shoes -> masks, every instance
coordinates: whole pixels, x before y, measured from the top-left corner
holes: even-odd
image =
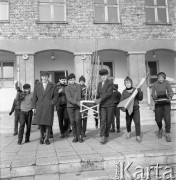
[[[17,143],[18,145],[22,145],[20,144],[23,142],[19,141]]]
[[[142,143],[142,140],[140,136],[136,136],[136,141],[140,143],[141,141]]]
[[[166,142],[171,142],[171,140],[170,133],[166,133]]]
[[[111,129],[110,132],[113,132],[111,133],[115,132],[115,129]]]
[[[131,132],[127,132],[126,137],[127,139],[131,137]]]
[[[46,145],[49,145],[50,143],[49,139],[46,139],[45,142]]]
[[[30,142],[28,138],[27,140],[26,138],[25,143],[29,143]]]
[[[40,144],[44,144],[44,137],[42,138],[40,138]]]
[[[96,125],[95,128],[98,129],[98,125]]]
[[[66,131],[65,134],[66,137],[69,137],[69,131]]]
[[[71,141],[74,143],[78,142],[78,137],[73,137],[75,138]]]
[[[158,131],[158,138],[162,138],[162,134],[163,130],[162,129]]]
[[[13,133],[13,136],[17,135],[19,133],[15,132],[17,133]]]
[[[51,137],[49,138],[53,138],[53,134],[49,136]]]
[[[62,133],[60,137],[60,138],[64,138],[66,136]]]
[[[84,131],[82,134],[82,137],[86,137],[86,135]]]
[[[101,144],[105,144],[106,143],[106,139],[105,136],[102,136],[101,140],[100,141]]]
[[[117,133],[120,133],[120,129],[117,129]]]
[[[78,142],[81,143],[83,142],[83,138],[82,135],[79,135],[78,138]]]

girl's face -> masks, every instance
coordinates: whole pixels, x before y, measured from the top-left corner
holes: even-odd
[[[132,86],[131,82],[129,81],[125,81],[125,84],[126,88],[131,88]]]
[[[73,79],[69,79],[69,84],[74,84],[75,82],[75,78],[71,78]]]
[[[158,80],[160,83],[164,82],[164,80],[165,80],[163,76],[159,75]]]

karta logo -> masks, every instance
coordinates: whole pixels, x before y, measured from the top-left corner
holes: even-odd
[[[131,173],[130,168],[133,163],[134,162],[128,162],[126,166],[125,163],[126,162],[118,162],[119,163],[115,164],[116,166],[116,174],[115,179],[118,180],[150,180],[151,178],[151,173],[153,178],[153,176],[155,176],[154,178],[158,180],[176,180],[176,177],[174,177],[174,170],[173,168],[169,166],[164,166],[166,167],[160,166],[157,162],[156,166],[152,166],[146,167],[138,166],[135,168],[135,172]]]

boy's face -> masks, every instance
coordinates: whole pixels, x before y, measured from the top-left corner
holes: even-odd
[[[158,82],[162,83],[163,81],[164,83],[164,79],[165,80],[163,76],[159,75],[158,80]]]
[[[69,84],[74,84],[75,82],[75,78],[71,78],[73,79],[69,79]]]
[[[79,83],[81,84],[79,85],[84,85],[85,83],[85,82],[81,80]]]
[[[66,79],[59,79],[60,83],[62,84],[66,84]]]
[[[131,82],[129,81],[125,81],[125,84],[126,88],[131,88],[132,86]]]
[[[41,76],[41,79],[43,83],[46,83],[47,82],[49,78],[48,75],[43,75],[45,76]]]
[[[106,75],[101,75],[101,79],[104,83],[108,78],[108,74],[104,74]]]
[[[24,89],[24,93],[27,94],[31,93],[30,92],[30,88],[28,89]]]

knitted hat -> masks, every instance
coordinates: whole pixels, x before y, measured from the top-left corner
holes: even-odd
[[[68,80],[75,78],[76,78],[74,74],[72,73],[68,76]]]
[[[82,76],[79,78],[79,82],[82,81],[86,82],[84,81],[86,81],[84,76]]]
[[[132,85],[132,79],[128,76],[127,76],[124,81],[125,84],[126,81],[130,81]]]
[[[166,78],[166,74],[163,72],[159,72],[157,75],[157,77],[162,76],[165,80]]]
[[[41,74],[41,76],[48,76],[49,78],[49,72],[47,71],[42,71]]]
[[[60,75],[59,79],[66,79],[65,75],[61,74],[63,75]]]
[[[101,75],[105,75],[108,74],[108,70],[104,69],[101,69],[99,72],[100,77]]]
[[[23,89],[30,89],[31,86],[28,84],[24,84],[23,87]]]

